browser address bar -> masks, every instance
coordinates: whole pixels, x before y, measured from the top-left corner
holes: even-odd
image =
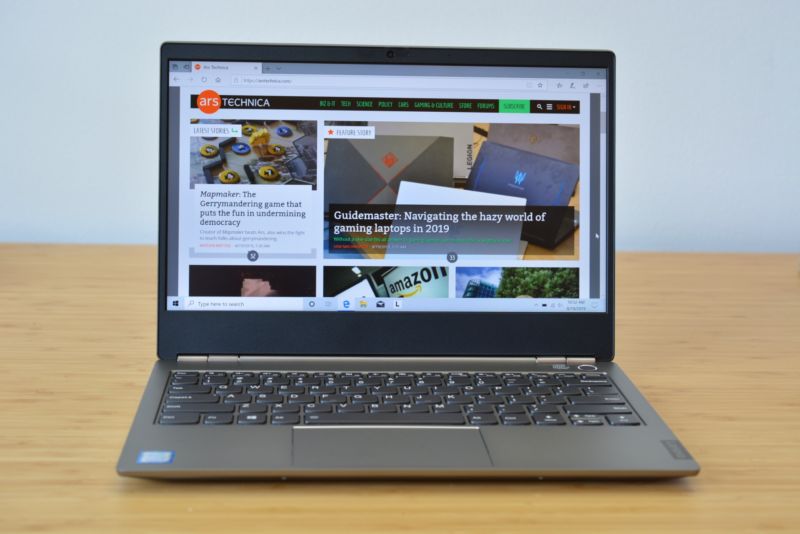
[[[297,75],[277,76],[273,75],[255,76],[246,76],[242,75],[232,78],[233,85],[257,87],[270,87],[345,88],[383,88],[394,89],[398,88],[419,89],[485,89],[496,90],[500,89],[529,91],[534,90],[542,90],[547,84],[540,84],[544,80],[532,79],[508,78],[472,78],[450,77],[427,77],[373,76]]]

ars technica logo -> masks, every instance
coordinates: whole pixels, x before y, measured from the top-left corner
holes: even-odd
[[[222,100],[219,94],[215,91],[208,89],[201,92],[197,97],[197,108],[202,112],[206,114],[212,114],[218,111],[222,104]]]
[[[514,179],[514,184],[515,186],[519,186],[521,187],[526,178],[528,172],[524,172],[520,170],[516,170],[515,172]]]

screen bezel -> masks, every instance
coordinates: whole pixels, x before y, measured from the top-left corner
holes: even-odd
[[[174,360],[178,355],[215,354],[301,356],[493,356],[593,356],[602,362],[614,359],[614,157],[615,55],[609,51],[526,50],[518,49],[471,49],[183,43],[164,43],[161,48],[160,97],[158,291],[158,333],[157,350],[159,358]],[[487,312],[306,312],[260,311],[252,312],[168,311],[166,305],[168,202],[168,116],[169,62],[185,60],[433,65],[603,68],[608,71],[607,88],[606,288],[607,303],[606,312],[557,313],[553,312],[511,313]]]

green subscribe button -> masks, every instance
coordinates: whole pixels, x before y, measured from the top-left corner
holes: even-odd
[[[499,99],[499,113],[530,113],[530,100],[521,100],[503,99]]]

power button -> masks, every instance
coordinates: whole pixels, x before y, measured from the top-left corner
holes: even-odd
[[[582,364],[577,366],[577,369],[581,371],[596,371],[598,370],[597,366],[590,364]]]

